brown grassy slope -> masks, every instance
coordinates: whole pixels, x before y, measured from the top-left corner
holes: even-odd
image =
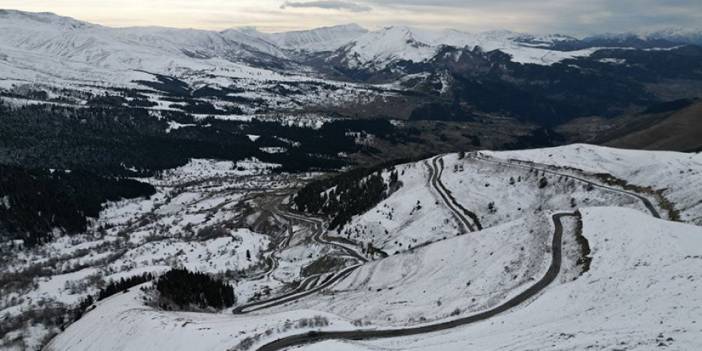
[[[697,151],[702,149],[702,102],[697,102],[685,108],[670,113],[653,116],[637,116],[638,123],[634,121],[629,125],[611,131],[603,135],[601,139],[603,145],[624,148],[630,148],[654,150]]]

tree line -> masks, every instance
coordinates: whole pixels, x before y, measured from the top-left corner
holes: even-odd
[[[388,162],[367,168],[360,167],[336,175],[332,177],[319,179],[310,183],[297,192],[293,200],[295,206],[298,210],[313,214],[326,216],[331,219],[330,225],[331,229],[341,228],[355,216],[366,212],[388,197],[393,192],[402,186],[398,173],[393,165],[415,161],[415,159],[403,159]],[[383,172],[390,172],[387,182],[383,176]]]

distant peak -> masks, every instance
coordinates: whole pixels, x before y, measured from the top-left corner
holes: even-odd
[[[314,32],[329,31],[342,32],[340,31],[349,32],[357,32],[364,33],[369,31],[361,26],[355,23],[351,23],[349,24],[344,24],[328,26],[325,26],[308,29],[280,32],[272,33],[275,35],[286,34],[305,33]]]
[[[345,29],[363,31],[367,31],[366,29],[358,24],[354,23],[350,23],[346,24],[337,25],[329,27],[330,28],[341,28]]]
[[[405,25],[390,25],[383,27],[384,32],[385,31],[392,31],[407,32],[411,32],[414,30],[410,27]]]
[[[76,28],[83,27],[89,27],[94,25],[86,22],[80,21],[70,17],[62,16],[49,12],[31,12],[9,9],[0,9],[0,18],[20,20],[38,22],[48,24],[68,26]]]
[[[246,33],[259,33],[258,29],[254,26],[246,26],[238,28],[239,31]]]

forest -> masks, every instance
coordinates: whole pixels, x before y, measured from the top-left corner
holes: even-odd
[[[75,234],[87,230],[87,217],[97,218],[104,202],[128,198],[135,198],[155,194],[155,189],[150,185],[133,180],[118,177],[102,176],[82,170],[70,171],[28,170],[14,166],[0,166],[0,240],[21,239],[28,248],[51,238],[50,233],[57,229],[64,234]]]
[[[215,309],[220,309],[233,306],[236,301],[232,286],[221,281],[213,278],[204,273],[194,273],[184,269],[172,269],[158,278],[155,285],[159,295],[159,307],[166,309],[189,310],[194,309],[204,310]]]
[[[226,121],[210,118],[197,120],[188,114],[175,111],[152,112],[147,109],[108,105],[118,103],[109,97],[91,99],[95,105],[82,108],[73,108],[49,105],[33,105],[13,107],[0,103],[0,114],[4,122],[0,125],[0,231],[0,241],[23,238],[25,246],[32,246],[51,238],[50,233],[57,229],[60,234],[73,234],[85,231],[89,217],[97,218],[104,202],[152,195],[155,191],[152,186],[127,178],[151,176],[162,170],[183,166],[192,158],[203,158],[236,161],[254,157],[262,161],[281,165],[277,172],[335,171],[352,163],[339,155],[358,152],[373,153],[378,150],[356,142],[356,136],[363,133],[401,141],[405,136],[387,120],[340,120],[327,123],[317,130],[272,122],[254,121],[248,122]],[[268,153],[261,150],[267,147],[285,148],[283,153]],[[177,123],[185,127],[169,130],[169,123]],[[255,142],[247,135],[262,135]],[[372,181],[369,186],[376,187],[378,182]]]

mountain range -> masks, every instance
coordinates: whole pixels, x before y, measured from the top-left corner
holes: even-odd
[[[150,27],[110,28],[48,13],[33,13],[11,10],[0,10],[0,25],[3,31],[1,43],[4,48],[48,55],[103,67],[126,68],[147,68],[148,55],[168,55],[170,59],[186,57],[203,60],[219,58],[230,61],[263,65],[273,59],[282,61],[299,61],[300,55],[326,53],[327,62],[339,57],[351,67],[358,64],[380,69],[397,60],[422,62],[434,57],[442,46],[465,47],[471,48],[478,46],[485,51],[500,50],[511,55],[514,62],[549,64],[570,57],[584,56],[596,49],[604,47],[624,47],[643,48],[650,47],[669,48],[681,45],[702,43],[702,32],[695,31],[669,30],[643,34],[609,34],[586,37],[581,39],[559,34],[535,35],[505,31],[494,31],[471,33],[451,29],[435,31],[403,26],[388,26],[372,32],[355,24],[318,28],[309,30],[278,33],[262,33],[253,28],[231,29],[220,31]],[[565,50],[569,47],[578,47],[587,51]]]
[[[0,94],[17,99],[32,99],[79,106],[95,100],[91,97],[121,95],[126,90],[139,92],[138,105],[155,110],[184,110],[209,114],[272,115],[313,112],[328,116],[460,121],[504,117],[551,127],[582,117],[614,117],[639,113],[662,103],[697,97],[702,88],[702,62],[701,31],[671,30],[640,34],[610,34],[580,38],[560,34],[536,35],[504,31],[470,33],[449,29],[436,31],[402,26],[389,26],[371,31],[353,24],[282,33],[264,33],[250,27],[217,31],[152,27],[111,28],[52,14],[0,9]],[[129,105],[131,98],[116,104]]]

